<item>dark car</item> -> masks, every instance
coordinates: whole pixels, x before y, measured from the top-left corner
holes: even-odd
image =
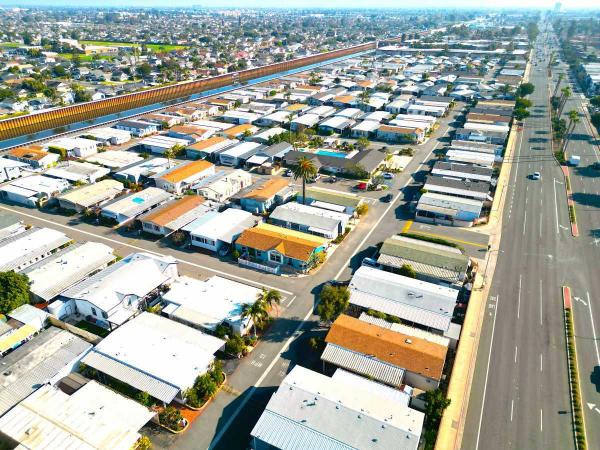
[[[389,193],[391,194],[384,195],[386,196],[381,197],[381,201],[385,203],[390,203],[393,199],[393,194]]]

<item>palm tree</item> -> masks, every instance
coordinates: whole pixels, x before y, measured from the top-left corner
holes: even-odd
[[[269,310],[274,307],[278,310],[278,306],[280,305],[282,297],[280,291],[273,289],[268,290],[263,287],[260,293],[257,294],[257,301],[263,302],[267,310]]]
[[[241,315],[242,319],[249,318],[252,322],[252,327],[254,336],[256,336],[257,325],[259,327],[268,316],[265,303],[261,299],[257,299],[254,303],[244,305]]]
[[[362,105],[366,108],[370,99],[371,95],[368,89],[364,89],[359,95],[359,98],[361,102]]]
[[[569,123],[567,128],[567,132],[565,134],[562,150],[564,152],[566,151],[568,144],[571,139],[573,133],[576,126],[576,124],[580,122],[580,118],[578,113],[576,110],[572,110],[567,113],[569,119]]]
[[[556,97],[558,92],[559,87],[563,78],[564,78],[564,74],[560,73],[558,77],[558,79],[555,87],[554,92],[552,97]]]
[[[172,148],[168,148],[170,149],[165,150],[163,154],[168,160],[168,167],[171,168],[171,161],[175,156],[175,150]]]
[[[499,89],[503,96],[506,97],[512,90],[512,86],[511,86],[508,84],[503,84]]]
[[[313,161],[304,156],[298,159],[296,163],[292,170],[294,175],[294,178],[296,181],[299,177],[302,181],[302,188],[303,204],[306,204],[305,187],[307,181],[315,177],[318,171]]]
[[[562,113],[567,100],[571,95],[572,93],[570,86],[567,86],[562,89],[561,90],[561,94],[558,111],[557,113],[559,118],[562,116]]]

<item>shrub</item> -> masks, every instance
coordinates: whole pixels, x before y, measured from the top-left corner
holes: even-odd
[[[385,320],[387,316],[385,313],[378,311],[370,309],[366,312],[369,316]]]
[[[178,431],[182,429],[183,427],[181,422],[183,418],[180,411],[172,406],[167,406],[164,410],[159,413],[159,420],[161,424],[171,429]]]
[[[356,209],[356,213],[357,213],[359,217],[367,214],[369,210],[369,205],[366,203],[361,203]]]
[[[153,405],[154,403],[151,397],[148,393],[149,392],[147,392],[143,391],[139,392],[135,395],[135,400],[139,403],[148,407]]]
[[[218,388],[217,384],[214,380],[209,372],[206,373],[198,377],[195,382],[193,388],[195,391],[198,398],[200,399],[202,403],[206,402],[211,396],[215,394]]]
[[[241,256],[239,251],[236,249],[232,251],[231,256],[236,262],[240,257]]]
[[[226,341],[225,348],[225,352],[231,355],[237,356],[241,354],[245,348],[245,342],[239,334],[234,334]]]

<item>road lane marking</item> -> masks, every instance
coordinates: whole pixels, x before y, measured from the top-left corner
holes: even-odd
[[[405,224],[402,230],[402,233],[407,233],[410,229],[413,224],[413,220],[408,220]]]
[[[587,296],[587,300],[590,316],[592,327],[592,331],[594,339],[594,345],[598,364],[600,367],[600,353],[598,347],[598,339],[597,339],[595,327],[593,315],[591,307],[591,304],[589,292],[586,293]]]
[[[510,419],[512,423],[513,420],[514,403],[514,399],[511,400],[511,404]]]
[[[498,314],[499,300],[500,296],[498,294],[496,297],[496,306],[493,320],[492,329],[492,334],[491,338],[487,364],[483,395],[479,421],[477,434],[476,445],[475,450],[478,450],[479,443],[482,423],[483,414],[485,403],[490,364],[494,337],[495,331],[495,327],[496,319]]]
[[[540,325],[543,325],[543,320],[542,322],[543,316],[543,305],[542,286],[542,280],[540,279],[540,319]]]
[[[559,234],[559,221],[557,204],[558,204],[557,200],[556,191],[556,180],[555,178],[553,183],[554,195],[555,210],[556,226],[556,233]]]
[[[539,236],[541,239],[542,235],[542,231],[543,217],[543,213],[540,213],[539,231]]]
[[[222,275],[226,277],[243,281],[248,284],[262,286],[271,289],[275,289],[281,292],[289,295],[293,295],[293,292],[287,291],[267,284],[261,283],[223,271],[198,264],[179,258],[169,255],[162,254],[158,252],[134,245],[121,241],[83,230],[78,229],[74,227],[62,224],[17,210],[5,207],[0,205],[0,209],[8,211],[43,222],[48,223],[53,226],[71,230],[77,233],[91,236],[95,238],[104,240],[122,246],[130,247],[135,250],[160,256],[171,256],[177,261],[181,263]]]
[[[543,372],[543,355],[544,354],[540,353],[540,372]]]
[[[295,294],[287,304],[287,305],[285,306],[289,308],[292,304],[296,298],[297,297]]]
[[[526,209],[524,213],[523,232],[523,235],[525,235],[526,227],[527,213]]]
[[[517,361],[518,350],[518,347],[516,346],[515,345],[514,359],[515,365]]]
[[[540,431],[544,432],[543,431],[543,411],[544,410],[540,409]]]
[[[520,274],[519,279],[518,299],[517,317],[519,320],[520,316],[520,312],[521,298],[521,292],[522,278],[522,274]]]

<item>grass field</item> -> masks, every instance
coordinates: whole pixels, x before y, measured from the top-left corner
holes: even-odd
[[[109,333],[109,331],[103,328],[84,320],[80,321],[75,326],[89,332],[101,337],[106,337]]]
[[[157,44],[146,44],[147,48],[152,50],[156,52],[169,52],[175,50],[182,50],[187,48],[181,45]],[[132,43],[119,42],[103,41],[80,41],[81,44],[89,45],[108,46],[125,46],[140,47],[142,44]]]
[[[89,62],[93,61],[92,55],[88,55],[78,54],[80,61],[85,62]],[[67,59],[72,59],[73,55],[72,53],[59,53],[58,56]],[[101,57],[98,59],[108,59],[108,57],[99,56]]]
[[[22,44],[10,42],[0,42],[0,47],[9,48],[17,48],[21,46]]]

